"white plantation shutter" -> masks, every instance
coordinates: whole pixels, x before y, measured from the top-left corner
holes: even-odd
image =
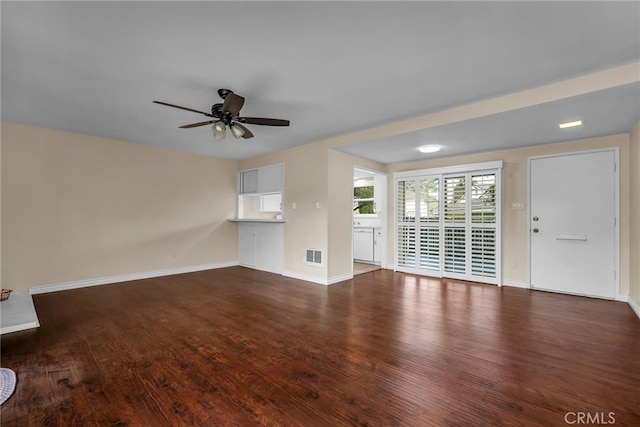
[[[496,230],[489,228],[472,228],[471,235],[471,274],[474,276],[496,278]]]
[[[495,195],[496,183],[496,173],[490,173],[486,174],[471,175],[471,198],[472,202],[471,209],[471,268],[470,275],[485,278],[496,278],[496,265],[497,261],[496,256],[497,251],[496,230],[496,199]]]
[[[444,220],[449,223],[464,223],[466,219],[466,176],[456,176],[454,177],[446,177],[444,180],[444,201],[445,205]]]
[[[398,244],[397,251],[398,260],[397,264],[401,267],[415,267],[416,263],[416,250],[415,227],[402,225],[398,227]]]
[[[472,205],[471,220],[473,224],[482,223],[495,224],[496,213],[495,194],[495,190],[496,178],[495,174],[485,174],[481,175],[471,175],[471,195]]]
[[[444,272],[463,275],[467,272],[466,262],[467,258],[466,253],[466,229],[462,227],[445,227],[444,232]]]
[[[419,233],[420,238],[418,249],[420,262],[418,267],[422,270],[428,270],[429,272],[439,274],[441,269],[441,261],[440,257],[441,253],[441,244],[439,224],[441,215],[440,202],[440,177],[434,177],[432,178],[424,178],[417,181],[419,184],[419,195],[418,199],[420,216]]]
[[[427,223],[436,224],[439,222],[440,214],[440,178],[435,178],[421,179],[418,181],[419,185],[419,196],[418,201],[420,209],[420,223]]]
[[[419,268],[439,272],[440,270],[440,232],[439,227],[421,227],[420,232],[419,250],[420,256],[420,263]]]
[[[397,228],[396,233],[397,249],[397,256],[396,265],[401,268],[406,267],[412,268],[416,266],[416,248],[415,205],[415,181],[410,180],[406,181],[398,181],[396,191],[396,214]]]
[[[396,270],[413,273],[494,283],[500,283],[500,169],[478,171],[460,172],[398,178],[396,182]]]

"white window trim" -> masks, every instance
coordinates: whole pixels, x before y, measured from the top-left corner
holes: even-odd
[[[394,179],[399,178],[407,178],[422,177],[428,175],[435,175],[455,173],[480,172],[480,171],[487,170],[502,169],[503,165],[503,160],[487,162],[451,166],[416,170],[397,172],[393,174]]]

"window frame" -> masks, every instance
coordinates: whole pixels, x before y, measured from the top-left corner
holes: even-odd
[[[407,171],[394,173],[394,266],[394,270],[429,276],[458,278],[464,280],[477,281],[502,285],[502,161],[497,161],[440,168]],[[438,202],[439,216],[438,221],[423,221],[422,215],[417,211],[421,209],[420,195],[422,192],[420,184],[421,180],[439,178],[439,189]],[[457,221],[458,218],[446,216],[447,202],[445,191],[445,181],[457,178],[464,178],[464,221]],[[463,272],[458,268],[447,272],[447,262],[445,250],[450,250],[445,241],[446,233],[454,233],[456,228],[464,230],[464,247],[457,252],[458,256],[464,252],[464,256],[455,259],[459,264],[463,258],[465,268]],[[475,178],[484,175],[495,175],[493,181],[482,178],[482,182],[493,195],[489,197],[493,211],[486,218],[484,212],[477,222],[478,216],[473,214],[478,198],[472,187]],[[410,182],[414,181],[414,195],[415,217],[400,217],[402,207],[399,198],[400,182]],[[436,254],[434,232],[437,227],[439,235],[438,242],[439,269],[421,267],[422,256],[430,250]],[[399,238],[400,226],[405,233],[404,240],[410,241],[413,249],[413,256],[402,253],[401,242]],[[484,241],[478,241],[478,235],[494,244],[489,248]],[[403,265],[401,261],[414,259],[410,265]],[[430,249],[423,248],[420,243],[424,236],[424,245],[429,245]],[[425,265],[436,265],[429,260]]]

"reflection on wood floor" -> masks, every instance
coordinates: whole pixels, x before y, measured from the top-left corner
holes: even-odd
[[[361,274],[366,273],[380,269],[380,266],[378,265],[369,264],[365,263],[354,262],[353,265],[353,276]]]

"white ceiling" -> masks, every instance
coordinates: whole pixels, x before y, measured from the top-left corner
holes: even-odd
[[[136,142],[212,156],[241,159],[428,114],[640,61],[640,2],[110,2],[1,2],[1,110],[2,120]],[[438,157],[630,131],[640,117],[640,88],[635,83],[478,118],[340,147],[345,151],[386,164],[416,159],[416,147],[430,142],[444,146]],[[204,116],[151,103],[154,99],[205,111],[220,100],[215,91],[224,86],[247,98],[241,115],[290,119],[290,128],[250,126],[254,139],[216,142],[209,127],[178,129],[180,125],[206,120]],[[584,127],[559,134],[557,122],[578,116],[586,121]]]

